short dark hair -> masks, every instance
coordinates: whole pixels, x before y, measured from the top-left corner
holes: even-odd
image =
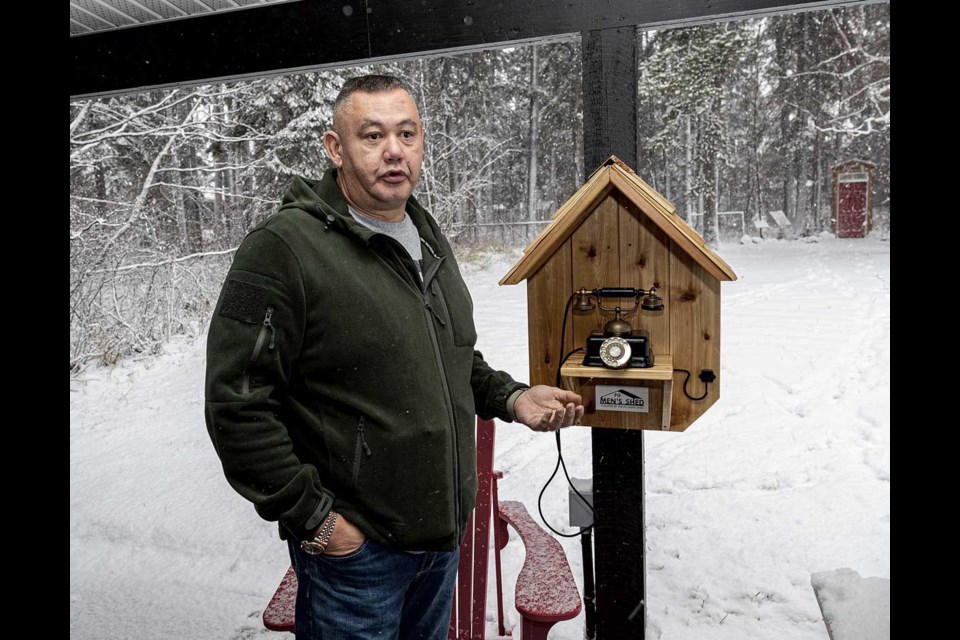
[[[402,89],[413,95],[412,91],[405,81],[398,77],[389,75],[363,75],[350,78],[345,82],[337,96],[333,105],[332,114],[334,118],[342,106],[354,92],[377,93],[389,92],[398,89]]]

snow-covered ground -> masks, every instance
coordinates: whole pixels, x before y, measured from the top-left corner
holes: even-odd
[[[890,348],[889,241],[822,239],[818,243],[772,241],[719,248],[740,279],[722,286],[721,399],[685,433],[646,432],[647,638],[669,640],[827,639],[827,634],[811,584],[812,573],[850,568],[864,577],[890,578]],[[89,369],[71,383],[70,463],[71,637],[78,639],[180,639],[221,640],[273,636],[262,630],[259,615],[290,562],[273,524],[261,521],[250,506],[227,485],[205,430],[203,415],[204,346],[203,341],[174,343],[162,357],[124,363],[112,369]],[[517,251],[477,257],[462,266],[475,301],[480,350],[491,364],[525,380],[528,372],[524,286],[499,287],[497,282],[520,255]],[[556,463],[554,437],[511,424],[498,425],[496,466],[506,473],[499,490],[503,498],[523,501],[536,519],[537,495]],[[591,474],[589,429],[574,428],[563,431],[564,457],[572,476],[587,477]],[[514,536],[503,554],[508,623],[518,623],[511,596],[524,551]],[[544,514],[555,528],[566,524],[566,483],[556,478],[544,497]],[[582,639],[583,616],[555,626],[550,638]],[[561,539],[579,584],[582,578],[579,539]]]

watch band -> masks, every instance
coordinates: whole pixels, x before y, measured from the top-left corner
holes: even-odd
[[[522,394],[529,390],[530,386],[522,386],[511,393],[506,402],[506,411],[511,421],[516,422],[517,418],[515,410],[515,406],[516,402]]]
[[[322,522],[315,537],[311,539],[301,541],[301,549],[306,553],[313,555],[322,555],[325,551],[336,525],[338,514],[331,510]]]

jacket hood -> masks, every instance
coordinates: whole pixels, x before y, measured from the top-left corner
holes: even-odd
[[[279,211],[290,209],[298,209],[306,211],[324,222],[331,227],[355,235],[367,243],[375,236],[382,235],[357,222],[349,213],[348,204],[336,181],[336,168],[331,168],[326,170],[320,181],[311,181],[297,175],[282,199]],[[406,209],[418,230],[420,237],[427,242],[435,255],[439,257],[445,254],[443,244],[439,240],[442,236],[439,226],[426,209],[412,195],[408,198]]]

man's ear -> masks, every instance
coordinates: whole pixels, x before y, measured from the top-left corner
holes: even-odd
[[[328,156],[338,170],[342,165],[341,142],[339,135],[334,130],[326,130],[323,136],[323,146]]]

